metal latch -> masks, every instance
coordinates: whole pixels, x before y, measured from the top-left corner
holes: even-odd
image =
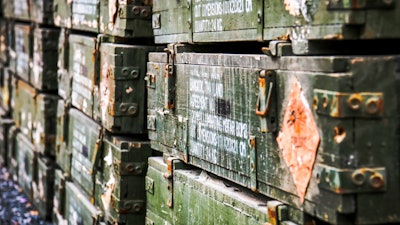
[[[344,169],[336,168],[329,166],[321,164],[316,164],[315,168],[317,172],[317,177],[318,186],[323,189],[328,190],[340,194],[360,193],[377,192],[381,192],[386,191],[386,171],[384,167],[374,168]]]
[[[180,161],[178,158],[174,157],[168,157],[166,160],[167,168],[167,172],[163,174],[164,178],[168,180],[167,190],[169,194],[169,198],[166,203],[169,208],[173,208],[173,173],[175,168],[174,167],[174,161]]]
[[[377,92],[369,92],[347,93],[338,92],[325,90],[315,89],[314,94],[313,104],[314,108],[318,114],[327,115],[336,118],[361,117],[367,118],[376,117],[382,117],[384,112],[384,97],[383,93]]]
[[[118,213],[123,214],[130,214],[135,213],[133,214],[143,213],[141,212],[145,211],[145,204],[143,200],[120,200],[119,205]],[[112,196],[113,202],[117,202],[117,201],[113,195]]]
[[[288,214],[288,210],[287,206],[282,203],[278,201],[268,201],[267,203],[268,215],[269,219],[269,223],[267,223],[265,224],[272,225],[279,225],[280,223],[281,222],[287,220],[289,216]]]
[[[331,10],[355,10],[374,9],[391,9],[395,7],[395,1],[393,0],[329,0],[328,3],[328,9]]]
[[[255,114],[260,117],[260,124],[261,132],[272,132],[276,131],[276,97],[273,91],[275,87],[275,79],[276,75],[274,71],[268,70],[261,70],[259,73],[258,84],[259,82],[259,90],[258,97],[255,110]]]
[[[249,140],[250,152],[249,160],[250,158],[250,189],[253,191],[257,191],[258,187],[257,182],[257,161],[256,142],[256,137],[253,135],[251,135]]]
[[[174,45],[168,45],[168,48],[164,49],[166,51],[167,55],[167,63],[165,66],[164,70],[164,74],[165,100],[164,99],[166,109],[174,109],[175,107],[175,93],[176,89],[175,84],[176,77],[175,76],[175,64],[174,66],[175,60],[175,56]]]

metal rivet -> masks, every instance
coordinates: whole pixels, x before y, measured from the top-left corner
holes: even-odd
[[[120,110],[123,112],[126,112],[127,110],[127,106],[125,104],[121,104],[120,106]]]
[[[139,74],[137,70],[132,70],[130,74],[133,78],[138,78]]]
[[[128,164],[125,168],[128,172],[133,172],[135,169],[133,165],[132,164]]]
[[[261,78],[265,78],[266,76],[266,71],[265,70],[261,70],[259,73],[259,77]]]
[[[349,107],[353,110],[359,110],[361,106],[362,101],[361,96],[360,96],[356,94],[354,94],[349,97],[347,102]]]
[[[375,114],[379,112],[379,107],[380,103],[378,98],[373,97],[373,98],[368,99],[366,103],[366,109],[368,114]]]
[[[150,13],[149,10],[145,9],[144,8],[141,12],[141,15],[144,17],[148,17]]]
[[[132,9],[132,13],[135,15],[139,15],[140,13],[140,9],[137,7],[133,7]]]
[[[129,72],[128,68],[123,68],[121,71],[124,76],[126,76],[130,73]]]
[[[313,99],[313,107],[315,111],[318,107],[318,99],[319,98],[315,97]]]
[[[135,204],[134,207],[133,206],[135,212],[140,212],[142,208],[139,204]]]
[[[327,96],[323,96],[322,101],[322,106],[324,109],[327,108],[329,101],[328,97]]]
[[[134,106],[130,106],[128,110],[128,113],[132,115],[136,114],[137,112],[137,108]]]
[[[352,180],[355,185],[360,186],[364,184],[365,180],[365,174],[358,170],[354,172],[353,172],[352,176]]]
[[[372,175],[371,174],[370,180],[370,184],[374,189],[378,189],[383,187],[384,186],[384,182],[383,178],[381,174],[376,173]]]

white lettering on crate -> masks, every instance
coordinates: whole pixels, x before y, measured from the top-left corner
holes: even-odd
[[[189,92],[189,109],[190,113],[189,122],[189,127],[190,149],[192,155],[206,160],[212,163],[221,163],[221,157],[247,158],[248,152],[248,139],[249,135],[248,130],[248,124],[234,119],[230,118],[230,104],[229,99],[224,99],[224,86],[222,74],[222,71],[214,67],[210,67],[206,69],[202,68],[197,70],[193,70],[193,72],[188,80]],[[229,90],[229,86],[225,86],[225,90]]]
[[[204,32],[209,31],[213,32],[218,31],[223,31],[223,18],[220,16],[241,14],[250,13],[253,11],[253,7],[252,0],[235,0],[213,1],[212,2],[201,0],[196,0],[194,6],[194,32]]]

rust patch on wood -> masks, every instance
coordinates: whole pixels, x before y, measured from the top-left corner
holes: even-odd
[[[282,151],[283,158],[291,173],[298,192],[301,202],[304,202],[304,198],[308,184],[312,174],[312,170],[317,150],[320,140],[319,133],[310,108],[303,95],[301,87],[298,81],[296,80],[293,85],[289,100],[284,116],[282,128],[277,138],[277,140],[279,147]]]

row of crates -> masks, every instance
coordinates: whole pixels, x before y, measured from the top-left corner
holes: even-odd
[[[300,1],[224,0],[82,1],[31,1],[2,2],[4,18],[0,22],[2,32],[0,38],[2,127],[1,159],[44,217],[56,224],[269,224],[383,224],[400,222],[398,127],[399,45],[399,7],[396,1]]]

